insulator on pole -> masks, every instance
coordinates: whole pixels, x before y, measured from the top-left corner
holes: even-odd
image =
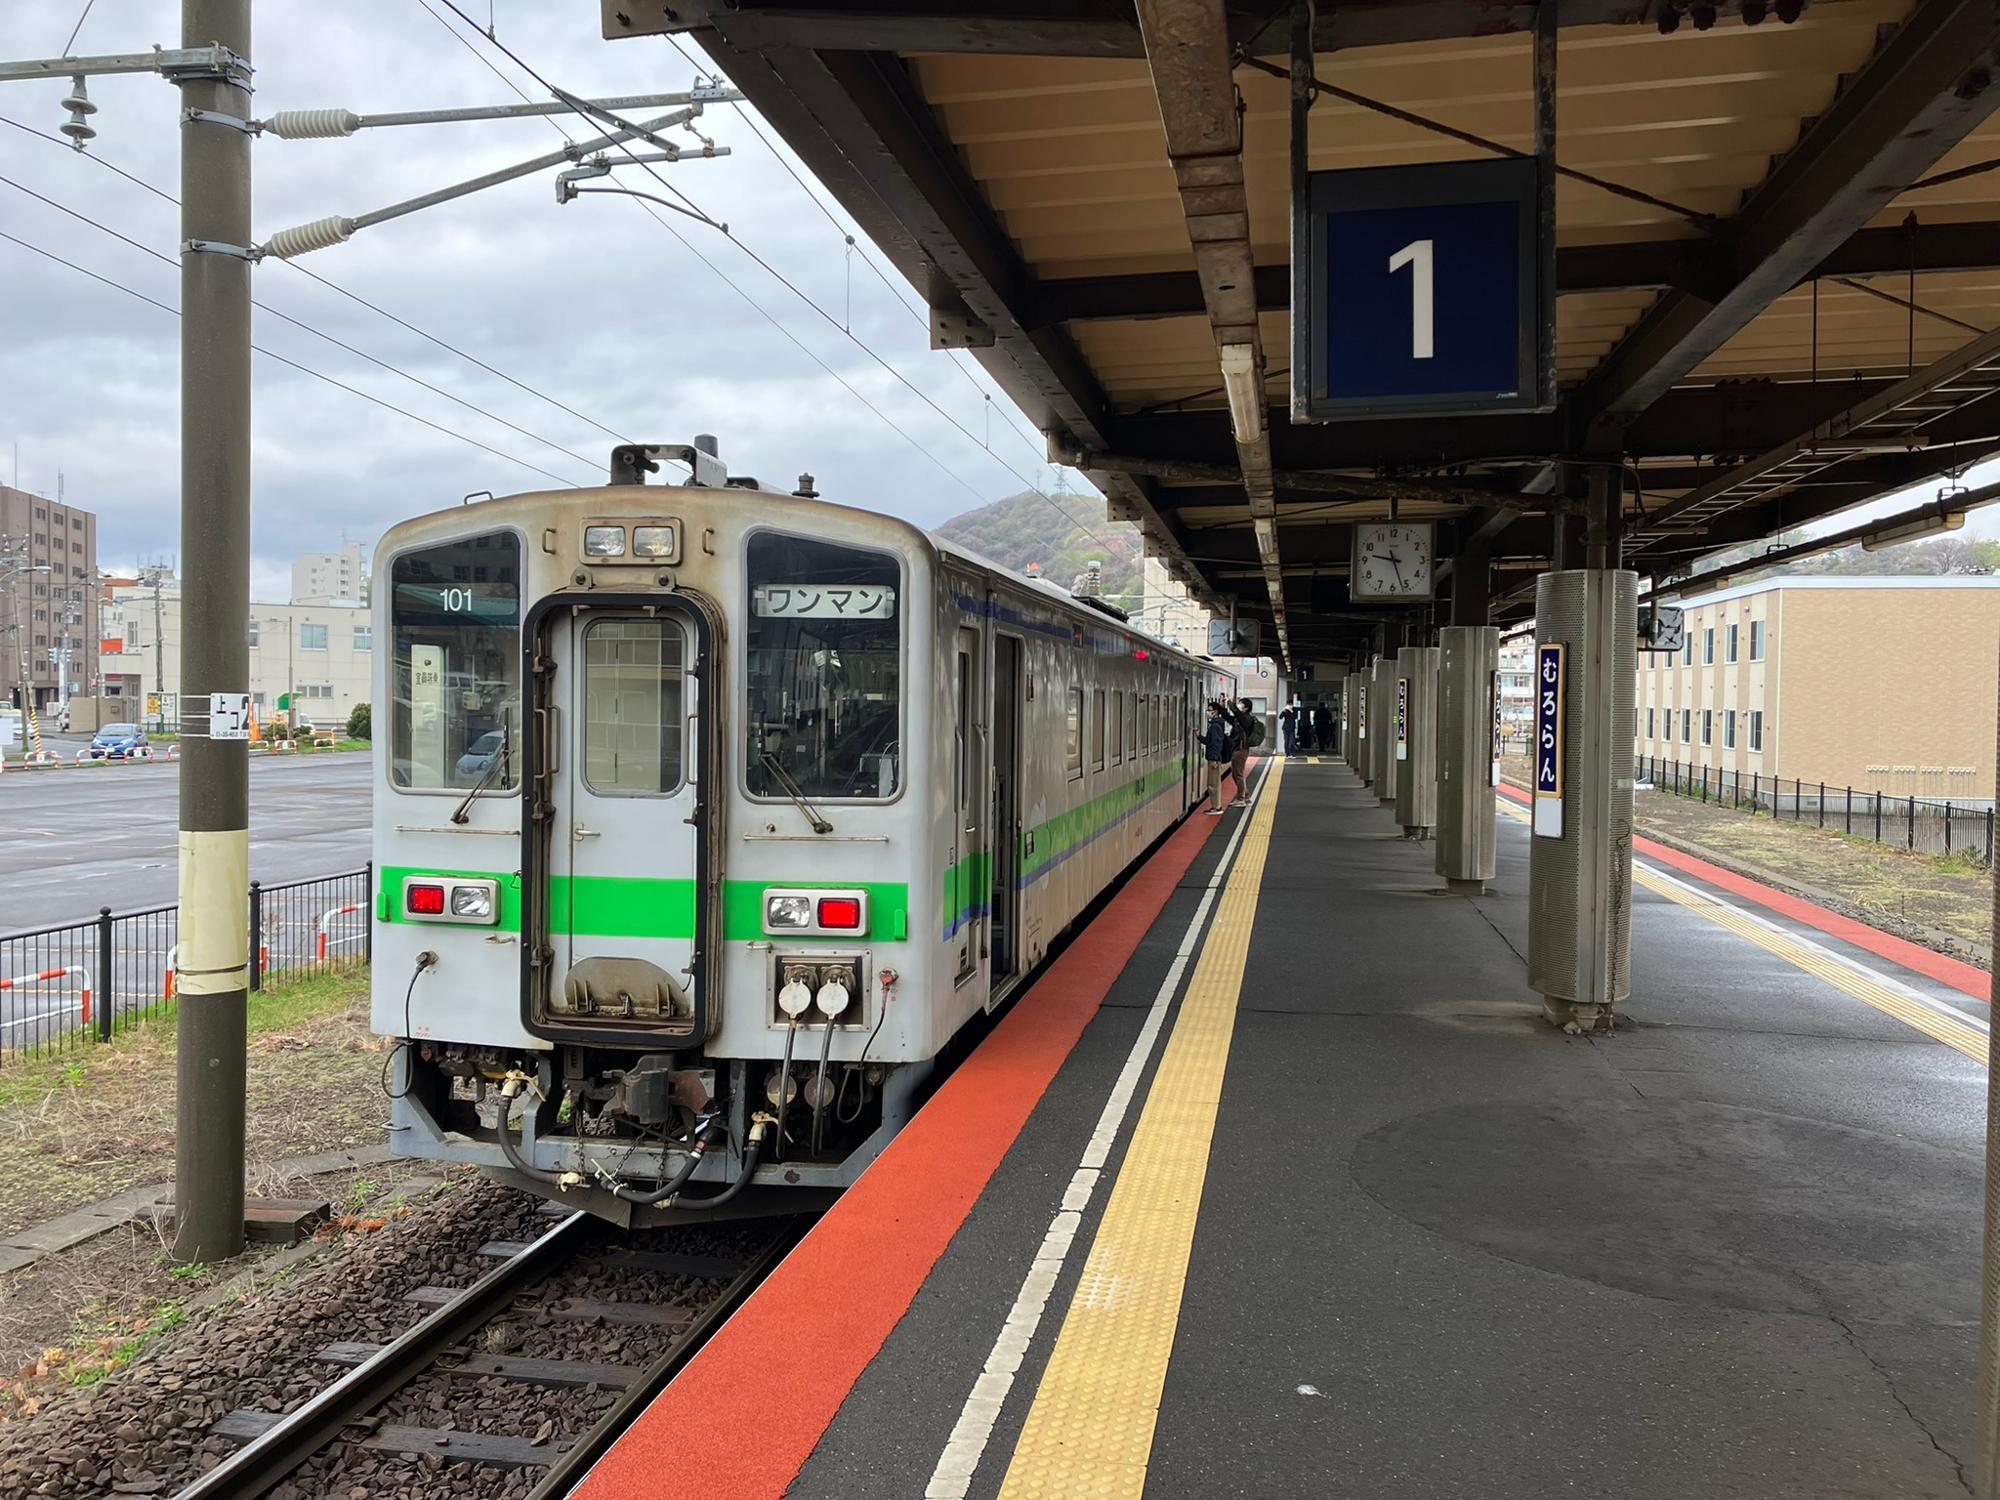
[[[97,106],[89,99],[85,76],[73,76],[70,93],[62,102],[62,107],[70,113],[70,118],[59,126],[60,131],[69,138],[75,151],[84,151],[87,142],[95,137],[98,132],[88,122],[88,117],[97,111]]]
[[[280,111],[263,122],[263,130],[282,139],[319,139],[351,136],[360,126],[361,118],[349,110],[334,108]]]
[[[271,237],[263,248],[266,254],[282,259],[291,259],[313,251],[328,248],[346,241],[355,229],[354,219],[340,216],[332,216],[281,231]]]

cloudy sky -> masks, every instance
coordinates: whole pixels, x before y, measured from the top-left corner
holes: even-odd
[[[255,363],[253,593],[284,598],[292,556],[378,535],[398,518],[454,502],[467,493],[599,482],[613,437],[672,442],[713,431],[736,470],[787,482],[809,470],[829,497],[931,522],[1053,478],[1029,424],[972,363],[930,351],[914,294],[890,271],[898,298],[859,256],[887,265],[864,239],[855,251],[734,108],[713,105],[699,125],[734,155],[659,168],[676,185],[972,433],[967,437],[717,230],[662,211],[672,233],[629,199],[595,195],[558,207],[550,171],[370,229],[299,264],[582,414],[527,393],[274,260],[255,272],[257,344],[449,430],[440,432],[259,355]],[[54,494],[60,470],[68,499],[101,515],[101,562],[108,568],[176,554],[178,525],[177,318],[0,239],[0,479],[12,480],[16,443],[21,486]],[[361,114],[514,102],[503,76],[537,99],[542,88],[434,0],[259,0],[255,112],[337,105]],[[261,139],[254,148],[256,237],[334,213],[355,215],[559,147],[546,119],[371,130],[332,142]],[[490,0],[499,38],[558,88],[596,97],[687,89],[694,68],[663,39],[600,40],[593,0]],[[87,158],[0,123],[0,175],[173,258],[178,209]],[[88,153],[172,194],[178,189],[177,97],[157,76],[92,79],[98,134]],[[177,302],[177,269],[0,182],[0,230],[171,306]],[[179,44],[176,0],[94,0],[72,52],[105,53]],[[0,6],[0,58],[59,56],[84,0]],[[65,81],[0,84],[0,118],[55,135]],[[492,414],[473,412],[274,316],[281,312]],[[656,194],[664,189],[629,165],[620,180]],[[483,25],[490,1],[458,0]]]
[[[712,106],[702,126],[734,155],[662,168],[675,184],[968,430],[963,433],[725,236],[687,219],[605,195],[557,206],[550,171],[369,230],[300,264],[561,403],[530,394],[274,260],[256,271],[258,344],[447,430],[442,432],[262,356],[255,361],[254,595],[282,599],[294,554],[377,537],[394,520],[479,492],[599,480],[612,436],[667,442],[714,431],[735,469],[782,481],[809,470],[829,497],[931,522],[1053,478],[1030,426],[969,361],[931,352],[914,296],[891,271],[892,291],[843,236],[736,109]],[[54,494],[60,470],[70,500],[100,513],[105,567],[174,556],[178,529],[176,318],[0,239],[0,475],[32,489]],[[174,205],[106,169],[107,162],[171,194],[178,187],[176,96],[158,77],[94,79],[98,135],[87,157],[0,123],[0,191],[0,230],[159,301],[176,302],[177,269],[23,193],[26,187],[172,259],[178,235]],[[259,0],[256,111],[336,105],[363,113],[511,102],[506,80],[539,99],[541,87],[433,0]],[[254,149],[257,237],[335,213],[354,215],[552,149],[560,139],[545,119],[375,130],[337,141],[261,140]],[[694,67],[664,39],[600,40],[593,0],[459,0],[555,86],[601,96],[686,89]],[[176,0],[93,0],[73,50],[85,54],[179,44]],[[84,0],[0,6],[0,57],[58,56]],[[0,118],[54,135],[64,82],[0,85]],[[449,394],[427,390],[274,315],[280,311]],[[628,185],[659,193],[659,185],[627,166]]]

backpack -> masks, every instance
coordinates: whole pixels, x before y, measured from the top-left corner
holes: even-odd
[[[1263,743],[1266,731],[1261,717],[1254,715],[1246,715],[1242,721],[1245,745],[1249,748],[1255,748]]]

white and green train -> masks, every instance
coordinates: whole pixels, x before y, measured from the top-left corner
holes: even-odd
[[[397,525],[379,544],[375,575],[378,707],[373,1025],[394,1038],[392,1133],[400,1154],[472,1163],[623,1222],[805,1205],[850,1183],[906,1120],[934,1063],[968,1022],[1002,1002],[1101,893],[1200,798],[1203,706],[1234,679],[1125,623],[1116,611],[998,567],[898,520],[729,478],[705,439],[697,446],[619,448],[606,488],[533,493],[456,507]],[[663,457],[695,468],[686,485],[642,483]]]

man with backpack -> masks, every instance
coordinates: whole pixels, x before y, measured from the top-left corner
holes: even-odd
[[[1236,782],[1237,794],[1232,806],[1248,806],[1247,762],[1250,749],[1262,743],[1265,735],[1261,717],[1253,713],[1250,700],[1239,697],[1229,712],[1233,725],[1230,765],[1230,773]]]

